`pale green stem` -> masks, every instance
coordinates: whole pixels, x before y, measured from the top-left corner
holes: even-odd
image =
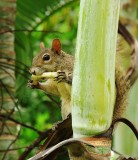
[[[73,133],[74,137],[86,137],[98,134],[108,129],[111,124],[115,100],[115,64],[116,46],[117,32],[119,13],[119,0],[81,0],[80,5],[80,10],[78,30],[77,41],[76,53],[75,58],[75,66],[73,79],[72,100],[72,115]]]

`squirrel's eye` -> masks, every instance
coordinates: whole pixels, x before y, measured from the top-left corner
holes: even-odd
[[[43,56],[43,60],[46,61],[48,61],[50,59],[50,55],[46,54]]]

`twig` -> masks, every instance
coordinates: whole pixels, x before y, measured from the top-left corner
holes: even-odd
[[[130,45],[133,45],[134,43],[134,38],[133,37],[130,33],[121,22],[120,20],[119,23],[118,31]]]
[[[16,72],[20,74],[21,75],[26,78],[29,74],[28,70],[24,69],[20,67],[18,67],[18,70],[16,67]],[[10,64],[6,63],[3,63],[3,61],[0,65],[1,67],[6,68],[13,70],[15,70],[15,65]],[[23,73],[21,72],[19,71],[23,71]]]
[[[8,61],[14,61],[14,62],[19,64],[23,66],[29,70],[29,67],[20,61],[17,60],[13,58],[2,56],[0,55],[1,60],[2,59],[6,59]]]
[[[11,142],[7,148],[5,153],[4,154],[2,158],[2,160],[4,160],[8,152],[8,151],[12,145],[16,142],[20,134],[21,128],[20,128],[18,133],[17,134],[16,138]]]
[[[0,113],[3,107],[4,98],[2,89],[0,89],[1,100],[0,105]],[[1,81],[0,80],[0,85],[2,85]]]
[[[19,114],[20,114],[20,118],[21,117],[21,113],[17,103],[15,100],[15,98],[11,92],[7,87],[2,81],[1,79],[0,82],[2,86],[5,90],[6,93],[7,91],[7,93],[10,97],[12,101],[17,109]],[[9,117],[10,117],[11,114],[10,114],[8,115],[6,116]],[[13,113],[15,109],[13,107]]]
[[[7,115],[1,114],[0,113],[0,117],[2,117],[2,118],[10,120],[16,123],[16,124],[20,124],[22,126],[30,129],[38,133],[39,135],[43,133],[44,132],[42,132],[31,126],[25,124],[14,119],[10,117],[5,116]]]
[[[9,149],[7,150],[8,149],[4,150],[1,150],[0,148],[0,152],[4,152],[8,151],[8,152],[12,151],[16,151],[16,150],[28,148],[28,146],[24,147],[21,147]]]
[[[21,155],[18,159],[19,160],[24,160],[33,149],[39,145],[41,141],[45,139],[52,130],[53,129],[49,129],[49,130],[42,132],[36,140],[29,146],[28,145],[28,149],[27,147],[26,149]]]
[[[4,127],[7,128],[8,133],[11,135],[13,135],[13,134],[10,129],[8,125],[7,125],[5,121],[4,122]]]
[[[42,30],[38,30],[30,29],[32,30],[24,29],[16,29],[14,30],[7,30],[0,32],[0,34],[8,33],[9,32],[13,33],[14,32],[38,32],[51,33],[62,33],[58,31],[50,31]]]
[[[51,95],[47,94],[47,95],[52,101],[53,102],[59,107],[60,107],[60,103],[57,102]]]
[[[132,48],[132,53],[130,53],[131,55],[131,66],[128,68],[125,78],[127,81],[131,81],[130,82],[131,87],[135,82],[138,77],[138,42],[126,28],[119,20],[119,26],[118,31],[124,38]]]
[[[12,94],[8,89],[4,83],[3,83],[1,79],[0,82],[1,83],[3,88],[4,88],[7,93],[11,98],[14,104],[16,105],[15,99]]]
[[[124,118],[117,118],[119,119],[115,119],[112,123],[111,128],[114,128],[115,124],[119,122],[121,122],[127,125],[132,131],[136,137],[138,141],[138,130],[136,128],[128,119]]]

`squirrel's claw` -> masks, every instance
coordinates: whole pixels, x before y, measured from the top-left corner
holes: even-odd
[[[59,71],[61,72],[57,72],[57,75],[54,80],[58,82],[58,83],[63,82],[67,82],[65,83],[71,84],[72,82],[72,74],[71,73],[67,73],[62,71],[63,72]]]
[[[28,80],[27,87],[31,88],[32,89],[39,88],[39,82],[36,84],[35,85],[33,80]]]
[[[57,76],[53,79],[59,83],[62,82],[66,82],[66,76],[65,72],[57,72]]]

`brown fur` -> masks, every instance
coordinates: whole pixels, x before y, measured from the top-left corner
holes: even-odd
[[[119,67],[118,69],[116,64],[115,78],[116,90],[116,99],[114,108],[113,119],[114,120],[122,117],[123,114],[126,109],[127,103],[127,98],[129,90],[130,87],[129,82],[124,79],[125,77],[121,71],[120,69],[119,71]]]

